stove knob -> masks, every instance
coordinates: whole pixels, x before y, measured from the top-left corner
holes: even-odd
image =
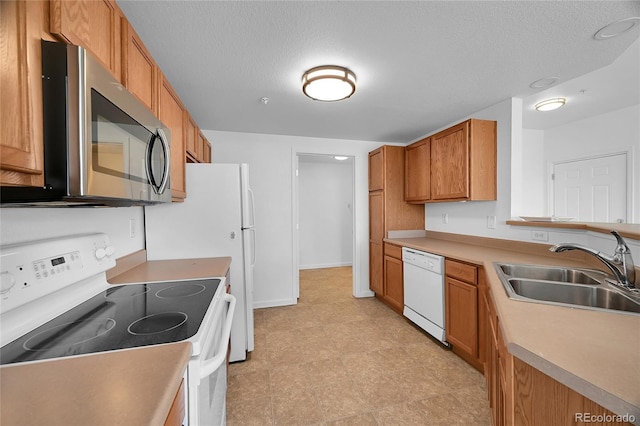
[[[0,275],[0,293],[5,293],[9,291],[15,284],[15,278],[13,274],[9,272],[2,272]]]
[[[110,256],[114,254],[115,250],[116,249],[112,246],[106,246],[105,249],[106,256],[110,257]]]
[[[98,260],[102,260],[106,255],[106,252],[104,248],[98,248],[95,252],[95,256]]]

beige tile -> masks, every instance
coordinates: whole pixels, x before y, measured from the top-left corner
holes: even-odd
[[[374,416],[370,413],[366,413],[335,420],[324,423],[328,426],[377,426],[378,424]]]
[[[272,425],[277,424],[324,425],[432,425],[445,424],[490,425],[489,410],[483,377],[458,357],[375,298],[356,299],[352,295],[352,273],[350,267],[300,271],[301,298],[298,305],[255,310],[255,349],[247,361],[230,365],[227,404],[229,425]]]
[[[273,425],[274,421],[271,397],[268,396],[238,403],[239,402],[227,400],[227,426],[260,426]]]
[[[304,390],[300,391],[296,391],[274,395],[273,400],[273,408],[276,425],[304,425],[315,424],[323,422],[323,417],[314,393],[309,390]]]
[[[430,419],[426,417],[422,409],[414,403],[404,403],[390,406],[374,412],[373,414],[379,425],[415,426],[420,426],[431,425]]]
[[[286,394],[295,391],[300,391],[312,388],[312,383],[309,378],[307,371],[306,364],[302,363],[292,364],[277,366],[270,369],[269,376],[272,394]]]
[[[378,377],[369,377],[363,376],[356,384],[358,389],[364,397],[367,402],[373,407],[383,407],[397,404],[405,402],[409,400],[409,396],[402,387],[401,383],[391,377],[380,374]]]
[[[336,358],[329,358],[303,364],[303,367],[311,385],[314,387],[318,387],[339,382],[343,382],[347,380],[352,380],[345,366],[340,358],[334,357]]]
[[[473,414],[469,412],[469,409],[450,394],[446,394],[415,402],[415,406],[429,419],[429,425],[475,425],[477,420]]]
[[[325,420],[333,420],[353,415],[366,413],[371,406],[360,393],[356,386],[349,380],[316,387],[315,391],[323,416]]]
[[[269,374],[267,370],[263,371],[253,372],[231,376],[228,377],[228,382],[227,397],[232,401],[237,401],[248,400],[265,397],[270,394]]]

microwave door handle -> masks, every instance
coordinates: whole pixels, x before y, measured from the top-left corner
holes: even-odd
[[[223,301],[230,303],[223,327],[222,336],[218,344],[217,352],[215,356],[202,362],[200,366],[200,379],[203,379],[209,376],[213,373],[225,362],[230,336],[232,321],[236,305],[236,298],[230,294],[224,294]]]
[[[156,189],[155,182],[151,173],[151,148],[157,135],[153,135],[149,142],[146,146],[145,151],[145,170],[147,179],[156,194],[158,189]]]
[[[157,129],[157,135],[163,145],[165,156],[164,169],[163,178],[161,183],[158,189],[158,193],[160,194],[164,193],[165,190],[169,181],[170,167],[170,148],[165,134],[162,129]]]

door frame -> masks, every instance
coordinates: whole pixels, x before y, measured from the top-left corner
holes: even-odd
[[[356,156],[352,154],[330,153],[324,153],[301,151],[297,151],[293,148],[292,153],[292,232],[292,255],[293,259],[292,272],[293,292],[292,297],[296,304],[300,293],[299,270],[299,185],[298,177],[299,163],[299,157],[307,155],[338,156],[345,156],[352,159],[351,165],[352,205],[352,288],[352,293],[355,297],[358,294],[356,284],[359,278],[359,262],[356,250],[357,245],[356,236],[356,192]]]
[[[553,214],[555,207],[555,189],[553,176],[556,164],[591,160],[620,155],[625,155],[626,163],[626,209],[627,223],[633,223],[634,215],[633,195],[636,189],[634,184],[633,175],[633,149],[628,150],[600,153],[583,157],[572,158],[547,162],[547,195],[548,193],[547,202],[548,207],[547,210],[549,215]]]

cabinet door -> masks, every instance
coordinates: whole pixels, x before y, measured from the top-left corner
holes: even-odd
[[[384,237],[384,192],[382,191],[369,192],[369,231],[370,241],[381,245]]]
[[[383,245],[381,244],[370,242],[369,244],[370,256],[369,273],[370,285],[370,289],[379,295],[384,295],[383,274],[384,267],[383,262]]]
[[[383,146],[369,153],[369,191],[382,190],[384,187],[384,153]]]
[[[402,313],[404,305],[403,276],[403,267],[402,260],[384,255],[384,300],[397,312]]]
[[[2,86],[0,92],[0,154],[1,184],[6,184],[26,186],[44,186],[43,170],[42,91],[41,41],[45,20],[43,3],[32,1],[0,1],[0,32],[2,51],[0,62],[2,77]]]
[[[203,162],[206,163],[211,163],[212,159],[212,150],[211,145],[209,141],[205,139],[204,141],[203,152]]]
[[[430,139],[428,138],[407,146],[405,150],[405,200],[408,202],[422,202],[431,199],[430,180]]]
[[[370,266],[370,286],[371,290],[381,295],[383,294],[383,248],[384,226],[384,195],[383,191],[369,192],[369,212]]]
[[[164,76],[161,76],[161,82],[159,104],[159,119],[169,128],[171,135],[171,174],[170,172],[172,198],[178,202],[186,197],[185,166],[185,154],[183,124],[183,111],[184,109],[180,100]]]
[[[128,90],[141,100],[153,113],[157,115],[158,79],[157,66],[152,57],[133,28],[125,18],[122,18],[122,82]]]
[[[187,157],[191,159],[195,162],[199,160],[197,152],[198,132],[197,126],[195,122],[187,111],[185,109],[184,114],[184,124],[185,128],[184,132],[185,138],[185,146]]]
[[[431,137],[431,196],[432,200],[453,199],[465,199],[469,197],[469,122],[463,122]]]
[[[85,47],[105,65],[119,81],[121,76],[120,69],[120,27],[122,15],[114,0],[50,0],[50,32],[69,43]]]
[[[199,162],[205,162],[204,159],[205,146],[207,143],[206,139],[202,133],[199,129],[196,135],[196,155]]]
[[[468,284],[449,277],[447,277],[445,289],[446,303],[446,335],[447,341],[475,357],[478,355],[477,334],[477,288],[473,285]]]

